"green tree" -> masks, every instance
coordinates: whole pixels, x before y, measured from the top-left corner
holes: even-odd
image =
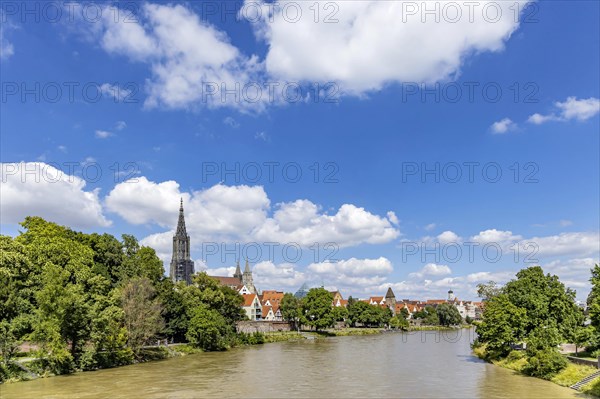
[[[292,293],[285,293],[281,301],[280,305],[280,309],[283,319],[290,322],[293,322],[296,328],[300,316],[301,310],[301,304],[299,299],[295,297]]]
[[[596,264],[591,270],[591,276],[590,281],[592,286],[590,294],[588,296],[588,312],[591,322],[591,324],[596,330],[597,335],[600,335],[600,264]]]
[[[226,319],[216,311],[203,306],[199,306],[193,310],[189,328],[186,334],[188,341],[193,345],[207,351],[215,351],[227,349],[232,332],[231,325],[227,323]]]
[[[333,295],[328,291],[323,288],[314,288],[309,290],[308,294],[302,299],[302,312],[303,320],[306,324],[319,330],[332,326],[334,321],[332,307]]]
[[[157,298],[155,298],[156,292],[149,279],[143,276],[142,278],[132,279],[123,287],[121,297],[122,307],[124,314],[124,322],[128,336],[128,345],[137,357],[142,346],[144,346],[162,330],[164,326],[164,322],[161,316],[162,306]]]
[[[345,307],[341,306],[337,306],[332,309],[333,314],[333,317],[334,321],[339,322],[345,321],[348,316],[348,311]]]
[[[477,291],[478,295],[483,301],[487,301],[494,297],[498,295],[502,292],[502,289],[498,286],[496,282],[492,281],[488,281],[488,283],[481,283],[477,285]]]
[[[578,348],[582,347],[586,347],[591,345],[595,342],[596,332],[593,326],[579,326],[575,331],[573,343],[575,343],[576,354],[578,352]]]
[[[517,274],[517,279],[511,281],[506,284],[503,291],[507,296],[509,301],[517,307],[524,309],[527,313],[525,328],[526,336],[537,327],[543,325],[557,327],[563,340],[572,340],[575,329],[583,323],[583,316],[581,311],[575,303],[575,292],[560,282],[557,276],[545,275],[541,267],[537,266],[521,270]]]
[[[478,335],[478,342],[486,344],[488,353],[490,358],[496,358],[507,355],[511,349],[511,344],[519,342],[524,338],[524,330],[527,323],[526,317],[527,313],[524,309],[518,307],[511,303],[507,295],[501,294],[492,298],[486,303],[483,314],[482,322],[475,328]]]
[[[389,324],[391,328],[406,330],[408,329],[409,325],[409,324],[408,320],[403,317],[401,316],[403,315],[398,314],[390,319]]]
[[[445,303],[438,306],[436,310],[439,320],[440,325],[446,326],[459,325],[462,323],[462,318],[457,308],[450,304]]]

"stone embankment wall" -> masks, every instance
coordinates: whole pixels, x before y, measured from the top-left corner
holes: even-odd
[[[236,324],[237,332],[252,333],[257,332],[266,333],[282,331],[292,331],[292,327],[289,322],[275,321],[241,321]]]
[[[586,365],[594,367],[599,368],[600,360],[594,360],[578,358],[573,356],[567,356],[568,359],[573,363],[582,365]]]

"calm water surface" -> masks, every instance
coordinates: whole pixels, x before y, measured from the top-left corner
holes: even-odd
[[[586,397],[570,389],[561,387],[549,382],[517,375],[508,370],[482,362],[472,356],[469,345],[473,337],[468,329],[460,333],[415,332],[408,334],[395,333],[367,336],[342,337],[269,344],[231,350],[227,352],[198,354],[162,361],[4,385],[0,385],[0,397],[5,398],[178,398],[236,397],[257,398],[378,398],[382,397],[415,398],[559,398]]]

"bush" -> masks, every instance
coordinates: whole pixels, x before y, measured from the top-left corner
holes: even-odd
[[[549,380],[550,379],[567,366],[567,360],[555,350],[549,349],[545,349],[540,351],[539,351],[529,357],[527,364],[523,370],[523,372],[531,376]]]
[[[264,344],[265,340],[265,336],[261,333],[259,332],[255,332],[251,334],[244,333],[242,332],[243,333],[238,333],[237,338],[237,343],[241,345],[247,345]]]

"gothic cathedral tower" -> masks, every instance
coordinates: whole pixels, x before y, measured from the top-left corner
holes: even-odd
[[[186,231],[183,206],[183,200],[181,199],[177,229],[173,239],[173,249],[172,258],[170,266],[170,277],[175,282],[184,281],[188,284],[191,284],[191,277],[194,272],[194,263],[191,259],[190,254],[190,238]]]

